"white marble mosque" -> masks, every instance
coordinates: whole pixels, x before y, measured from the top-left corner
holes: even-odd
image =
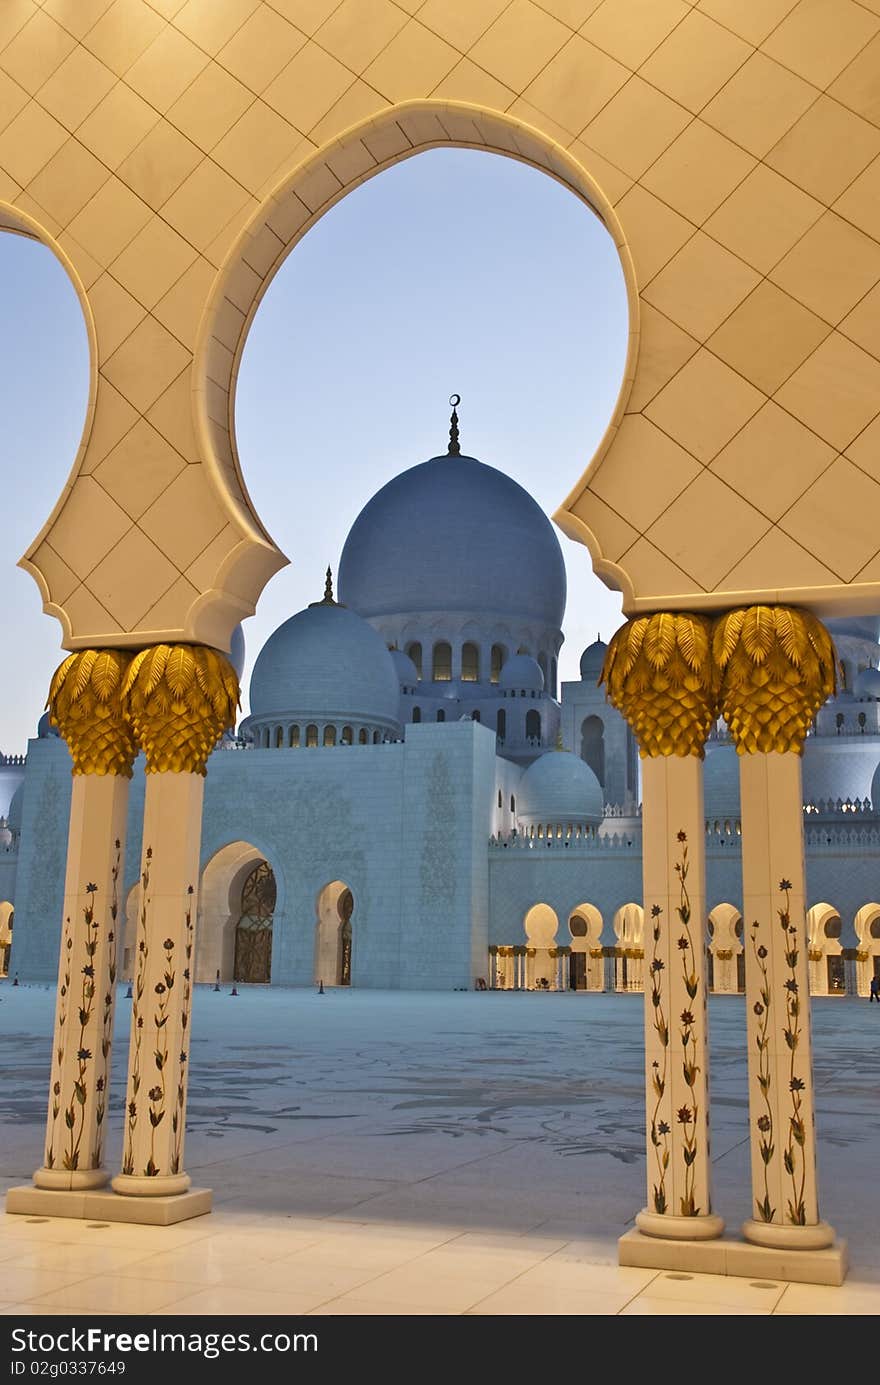
[[[561,683],[557,674],[566,596],[563,557],[554,528],[532,498],[502,471],[460,453],[455,421],[448,451],[394,477],[364,506],[339,559],[336,597],[329,574],[323,597],[279,626],[258,655],[250,686],[250,713],[214,752],[205,786],[194,980],[413,989],[644,990],[645,943],[642,898],[640,763],[635,738],[598,683],[607,646],[598,640],[581,655],[579,680]],[[811,988],[813,995],[866,994],[880,967],[880,622],[869,617],[829,620],[839,659],[839,691],[818,713],[802,753]],[[57,970],[71,786],[68,750],[44,714],[26,755],[0,758],[0,967],[26,981],[53,982]],[[708,985],[716,993],[745,987],[738,762],[722,720],[709,735],[704,764]],[[121,976],[130,978],[139,905],[144,778],[141,758],[132,785],[124,876]],[[239,628],[232,657],[240,673],[245,646]]]

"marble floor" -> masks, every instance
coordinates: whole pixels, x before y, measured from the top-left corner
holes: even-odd
[[[876,1201],[880,1122],[880,1007],[851,997],[813,1001],[822,1213],[849,1242],[851,1270],[842,1288],[618,1267],[616,1243],[644,1202],[645,1172],[641,996],[525,993],[423,993],[243,988],[196,988],[186,1162],[195,1185],[214,1189],[214,1213],[167,1228],[0,1215],[0,1311],[6,1314],[247,1314],[384,1315],[875,1314],[880,1312],[880,1216]],[[55,992],[0,982],[0,1188],[27,1182],[40,1159]],[[710,999],[715,1197],[717,1209],[735,1228],[749,1213],[744,1001],[721,996]],[[129,1003],[120,989],[108,1167],[118,1168]]]

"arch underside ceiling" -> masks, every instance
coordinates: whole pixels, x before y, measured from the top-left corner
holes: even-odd
[[[880,108],[880,14],[848,0],[798,0],[783,17],[720,0],[660,8],[634,30],[625,0],[609,0],[586,15],[567,3],[501,5],[489,25],[481,7],[384,5],[378,28],[372,10],[243,0],[169,6],[126,0],[110,5],[22,2],[0,15],[0,225],[23,217],[67,262],[93,319],[93,418],[64,495],[24,559],[70,647],[193,639],[227,648],[231,631],[284,560],[254,512],[238,467],[232,422],[236,370],[248,324],[278,263],[314,221],[353,186],[400,159],[445,143],[492,149],[543,167],[596,209],[617,242],[630,294],[630,352],[619,403],[598,452],[554,517],[567,534],[588,544],[596,572],[623,591],[625,609],[714,608],[757,599],[802,602],[825,614],[876,610],[880,604],[880,430]],[[308,350],[308,324],[297,324],[292,350]]]

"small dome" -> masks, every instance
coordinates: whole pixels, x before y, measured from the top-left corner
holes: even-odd
[[[739,762],[735,747],[730,743],[717,742],[708,744],[706,749],[703,775],[704,791],[704,815],[711,823],[717,820],[740,820]]]
[[[541,692],[544,688],[544,675],[537,661],[529,655],[517,654],[507,659],[500,672],[498,685],[501,690],[524,690],[528,692]]]
[[[415,665],[409,656],[402,650],[394,648],[390,652],[401,686],[411,686],[419,683],[419,676]]]
[[[608,646],[599,638],[583,651],[580,661],[580,674],[583,681],[597,683],[603,667]]]
[[[41,716],[38,722],[37,729],[37,738],[41,739],[54,738],[60,738],[60,732],[56,726],[50,724],[48,709]]]
[[[541,755],[524,773],[520,782],[517,800],[518,805],[517,816],[526,824],[551,823],[598,825],[604,817],[604,799],[602,789],[596,776],[587,764],[572,752],[552,751]]]
[[[374,721],[398,728],[400,686],[392,657],[378,633],[358,615],[333,601],[317,602],[284,622],[267,641],[256,660],[250,684],[251,719],[273,716],[330,721]]]
[[[861,671],[856,678],[854,688],[854,694],[857,699],[864,700],[875,700],[880,701],[880,670],[870,667]]]

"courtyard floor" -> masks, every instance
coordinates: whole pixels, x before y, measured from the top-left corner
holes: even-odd
[[[214,1213],[167,1229],[0,1215],[0,1306],[5,1314],[602,1314],[875,1314],[880,1312],[880,1218],[877,1172],[880,1149],[880,1007],[852,997],[813,1001],[822,1214],[849,1243],[851,1271],[842,1289],[618,1267],[616,1242],[646,1201],[641,996],[525,993],[414,993],[243,988],[238,996],[196,988],[185,1163],[195,1185],[214,1189]],[[28,1181],[41,1158],[55,989],[0,984],[0,1175],[2,1190]],[[715,1207],[735,1229],[750,1212],[743,998],[710,999]],[[118,1169],[129,1007],[120,989],[107,1166]]]

